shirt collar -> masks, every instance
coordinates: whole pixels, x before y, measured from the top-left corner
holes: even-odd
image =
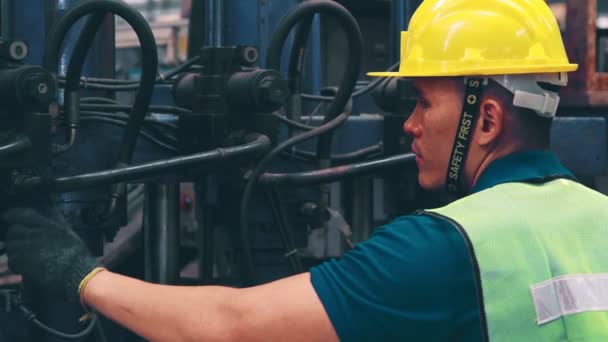
[[[499,184],[511,182],[541,182],[548,179],[563,178],[568,178],[575,179],[574,175],[560,163],[559,159],[554,153],[547,151],[524,151],[511,154],[493,161],[483,172],[474,187],[473,193],[485,190]]]

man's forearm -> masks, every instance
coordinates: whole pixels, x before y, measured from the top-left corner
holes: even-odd
[[[106,271],[93,277],[89,282],[83,292],[83,299],[86,304],[93,307],[105,316],[126,327],[150,341],[171,341],[216,340],[231,339],[229,332],[234,330],[228,324],[238,324],[239,313],[232,309],[239,296],[239,290],[225,287],[205,287],[205,291],[201,291],[201,287],[180,287],[151,284]]]

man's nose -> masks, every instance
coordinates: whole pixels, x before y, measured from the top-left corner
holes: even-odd
[[[415,137],[416,138],[420,136],[421,132],[420,126],[416,123],[415,118],[415,110],[405,122],[403,126],[403,130],[405,134],[411,135]]]

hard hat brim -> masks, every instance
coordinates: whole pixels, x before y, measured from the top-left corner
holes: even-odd
[[[518,74],[552,73],[555,72],[570,72],[578,70],[578,64],[567,64],[565,65],[533,65],[527,66],[515,65],[511,67],[489,68],[476,68],[457,70],[429,72],[421,71],[406,71],[406,70],[394,72],[370,72],[366,74],[371,77],[437,77],[460,76],[484,76],[495,75]]]

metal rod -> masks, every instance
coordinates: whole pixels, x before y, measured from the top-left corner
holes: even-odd
[[[106,170],[74,176],[51,179],[47,179],[39,177],[33,177],[25,179],[14,185],[16,191],[44,187],[57,192],[64,192],[120,182],[137,180],[169,172],[175,172],[206,163],[232,159],[258,153],[267,149],[270,145],[270,140],[264,135],[252,134],[245,138],[250,142],[243,145],[225,148],[220,148],[215,150],[198,153],[192,155],[147,163]]]
[[[0,3],[0,36],[5,39],[9,39],[12,38],[12,27],[11,18],[13,18],[13,13],[11,4],[13,0],[1,0]]]
[[[195,185],[196,211],[197,219],[199,223],[198,239],[199,247],[199,275],[201,284],[207,285],[213,283],[213,276],[214,256],[215,252],[214,245],[214,224],[217,219],[216,214],[218,207],[218,197],[217,178],[212,175],[208,175]]]
[[[145,249],[145,277],[147,281],[163,284],[177,284],[179,277],[179,183],[171,183],[169,184],[145,184],[146,198],[144,208],[145,222],[144,227]]]
[[[350,193],[346,198],[349,206],[349,217],[348,222],[350,222],[353,231],[352,242],[356,243],[364,241],[370,236],[373,228],[372,225],[372,211],[373,203],[372,182],[370,177],[364,177],[350,180],[347,186]]]

